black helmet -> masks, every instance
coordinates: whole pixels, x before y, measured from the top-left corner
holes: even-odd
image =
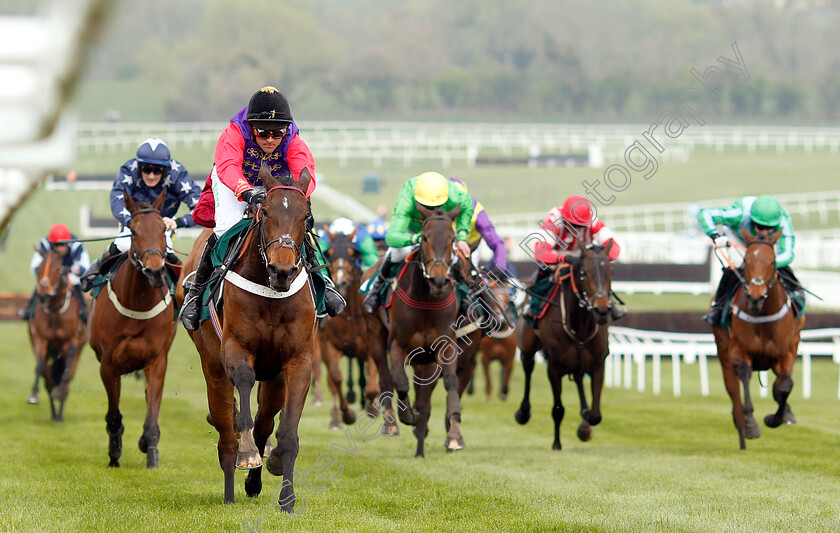
[[[277,124],[287,124],[293,121],[288,102],[284,95],[274,87],[267,86],[254,93],[249,102],[247,113],[247,122],[259,122]]]

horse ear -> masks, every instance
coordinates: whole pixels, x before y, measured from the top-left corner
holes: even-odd
[[[450,219],[454,221],[460,214],[461,212],[461,207],[460,205],[456,205],[452,210],[447,213],[447,215]]]
[[[134,212],[138,210],[137,205],[133,199],[128,193],[124,191],[124,200],[125,206],[129,213],[133,215]]]
[[[416,201],[415,202],[415,206],[420,213],[423,217],[424,219],[434,215],[434,210],[431,209]]]
[[[607,241],[607,244],[603,247],[605,254],[609,254],[609,253],[615,242],[612,238]]]
[[[772,244],[776,244],[781,235],[781,228],[769,236],[767,240]]]
[[[166,197],[166,192],[165,187],[159,195],[155,200],[152,205],[153,208],[159,212],[161,212],[164,206],[165,201]]]
[[[335,235],[329,231],[328,225],[324,224],[323,226],[325,234],[328,238],[331,243],[335,238]]]
[[[274,178],[270,171],[268,164],[264,160],[261,164],[259,173],[258,177],[262,182],[267,191],[271,190],[274,187],[280,185],[280,182]]]
[[[757,238],[751,234],[746,227],[741,227],[741,234],[745,242],[747,243],[751,242]]]
[[[312,177],[310,172],[308,168],[304,167],[301,172],[297,181],[293,181],[293,185],[301,190],[305,195],[308,190]]]
[[[356,226],[351,234],[348,235],[348,240],[352,243],[355,238],[358,231],[358,226]]]

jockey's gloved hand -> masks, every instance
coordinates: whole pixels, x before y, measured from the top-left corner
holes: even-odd
[[[564,262],[574,267],[576,267],[580,264],[581,260],[581,256],[571,255],[565,255],[564,258],[563,262]]]
[[[728,237],[719,235],[713,239],[714,241],[715,246],[719,248],[729,246],[729,242]]]
[[[242,192],[240,196],[242,200],[243,200],[253,207],[256,211],[265,200],[265,193],[258,191],[255,189],[249,189]]]

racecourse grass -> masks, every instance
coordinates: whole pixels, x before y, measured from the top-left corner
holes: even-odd
[[[801,365],[797,367],[791,402],[799,424],[772,430],[761,425],[764,435],[740,452],[717,362],[710,360],[711,396],[700,396],[698,365],[682,365],[682,396],[673,396],[669,360],[663,362],[662,394],[651,393],[652,365],[647,365],[647,392],[617,387],[604,390],[602,423],[594,428],[594,440],[585,444],[575,437],[579,409],[573,384],[564,380],[566,416],[561,432],[563,451],[552,451],[551,396],[543,366],[538,365],[534,374],[532,421],[522,427],[512,417],[522,395],[523,373],[517,362],[509,400],[485,402],[483,372],[476,376],[476,395],[464,397],[463,428],[467,449],[450,455],[443,450],[443,386],[435,392],[425,459],[414,458],[415,439],[409,427],[401,426],[402,436],[364,442],[351,426],[348,433],[328,430],[329,394],[324,386],[326,405],[315,407],[309,398],[301,423],[297,472],[310,471],[311,488],[307,489],[297,474],[299,516],[289,520],[270,499],[280,480],[264,471],[262,496],[253,499],[244,496],[244,473],[237,473],[234,505],[222,505],[222,474],[217,462],[215,430],[205,422],[206,397],[197,354],[183,330],[179,330],[171,351],[161,415],[160,469],[149,471],[137,447],[144,416],[143,382],[129,376],[123,377],[122,408],[126,428],[120,469],[107,469],[106,400],[93,351],[85,348],[61,425],[52,424],[44,391],[39,406],[26,405],[34,367],[24,324],[0,321],[0,414],[3,430],[0,434],[0,531],[440,531],[835,531],[840,529],[840,494],[838,366],[825,358],[814,362],[812,399],[802,399]],[[316,459],[330,451],[344,468],[336,478],[325,483],[312,474]],[[773,400],[758,397],[756,378],[753,384],[757,418],[773,410]],[[351,448],[358,447],[355,459],[335,449]]]

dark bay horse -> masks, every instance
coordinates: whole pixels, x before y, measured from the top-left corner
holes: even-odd
[[[165,200],[165,190],[151,205],[137,204],[129,195],[124,196],[126,207],[130,213],[131,246],[126,260],[114,272],[94,302],[90,323],[90,344],[100,362],[100,375],[108,395],[108,411],[106,417],[106,429],[109,436],[109,466],[118,467],[121,455],[124,427],[119,407],[121,376],[142,369],[147,381],[146,391],[147,413],[138,446],[147,457],[147,468],[159,467],[158,443],[160,436],[158,420],[169,350],[175,335],[174,303],[166,283],[166,252],[165,227],[160,212]]]
[[[72,297],[68,271],[62,265],[62,259],[56,251],[51,250],[47,253],[40,253],[44,258],[36,272],[36,304],[33,315],[29,320],[29,334],[36,361],[35,381],[27,403],[38,404],[39,379],[43,376],[49,397],[52,419],[56,422],[63,422],[63,410],[69,390],[69,384],[76,371],[81,351],[87,339],[86,324],[80,319],[77,306]],[[56,399],[59,403],[57,411],[55,404]]]
[[[728,331],[718,326],[713,328],[726,388],[733,405],[733,420],[739,435],[740,450],[746,449],[745,439],[760,438],[761,432],[754,418],[749,386],[752,371],[772,369],[777,376],[773,388],[773,395],[778,405],[777,412],[765,416],[764,423],[774,429],[783,423],[794,424],[796,420],[787,401],[793,386],[792,374],[805,317],[795,318],[793,309],[777,273],[774,246],[780,235],[778,231],[771,235],[752,236],[747,232],[742,232],[747,245],[744,260],[744,269],[740,287],[733,298],[731,327]],[[743,385],[744,399],[743,404],[739,385]]]
[[[514,416],[519,424],[526,424],[530,418],[530,386],[536,350],[542,349],[548,363],[548,373],[554,396],[553,418],[554,422],[554,436],[553,449],[561,450],[560,427],[565,411],[561,398],[562,378],[566,375],[571,375],[577,386],[580,402],[582,421],[577,430],[578,437],[583,441],[591,440],[592,426],[601,422],[600,399],[603,384],[605,360],[608,354],[608,322],[611,304],[610,298],[612,269],[608,254],[614,242],[610,239],[605,246],[590,244],[579,247],[581,254],[580,263],[572,269],[567,282],[557,276],[561,269],[554,270],[555,282],[561,284],[550,294],[548,310],[538,322],[536,331],[520,318],[517,329],[517,342],[520,349],[525,377],[524,399]],[[589,408],[584,389],[584,377],[587,373],[591,379],[592,408]]]
[[[431,406],[431,394],[438,380],[442,375],[447,395],[447,406],[445,418],[448,429],[446,441],[448,450],[462,449],[463,441],[460,430],[461,412],[457,366],[459,351],[452,329],[458,315],[458,306],[452,274],[452,258],[455,235],[452,223],[460,211],[459,207],[447,213],[417,205],[425,220],[421,229],[420,246],[415,258],[408,258],[403,274],[397,283],[392,305],[388,309],[390,328],[388,339],[392,372],[400,406],[399,417],[404,424],[416,426],[414,432],[417,439],[416,456],[423,457]],[[414,407],[409,409],[408,392],[409,384],[407,368],[410,364],[413,368],[416,402]]]
[[[264,163],[259,176],[267,190],[265,201],[254,217],[238,258],[226,272],[223,284],[223,306],[219,314],[221,330],[218,336],[211,319],[203,322],[197,331],[189,333],[200,355],[207,389],[210,418],[219,433],[218,448],[219,462],[224,474],[224,503],[234,503],[234,473],[237,468],[250,470],[245,483],[246,495],[256,497],[262,490],[262,454],[273,429],[275,415],[282,410],[281,422],[276,433],[277,445],[270,453],[266,465],[270,473],[284,476],[279,502],[282,511],[291,512],[295,504],[294,467],[299,448],[298,425],[311,382],[313,353],[315,348],[316,311],[302,255],[310,209],[305,193],[311,178],[307,170],[301,173],[300,181],[274,179]],[[182,282],[195,268],[209,233],[208,229],[196,242],[182,272]],[[258,406],[255,419],[251,414],[250,399],[253,386],[258,380],[259,384],[257,394]],[[239,392],[239,413],[235,414],[234,390]]]
[[[341,419],[347,425],[355,422],[356,416],[342,391],[342,377],[340,362],[342,355],[346,355],[351,361],[358,360],[368,373],[364,393],[368,412],[375,416],[374,404],[379,396],[376,368],[370,352],[366,325],[364,319],[365,312],[362,305],[362,297],[359,291],[361,277],[360,254],[352,244],[355,231],[350,235],[326,233],[330,240],[330,246],[326,253],[326,259],[329,263],[332,277],[337,289],[347,303],[344,312],[338,316],[325,319],[325,326],[319,337],[324,363],[328,371],[329,384],[333,399],[330,428],[339,430]]]

